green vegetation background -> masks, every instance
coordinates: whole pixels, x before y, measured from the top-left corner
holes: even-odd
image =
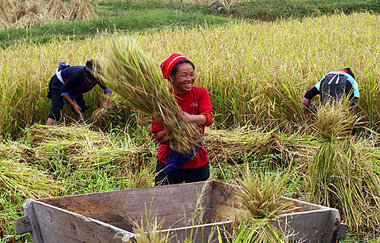
[[[380,12],[380,1],[376,0],[298,0],[259,0],[255,1],[249,1],[232,4],[227,8],[219,3],[207,4],[185,3],[167,3],[156,1],[130,2],[131,1],[101,1],[93,5],[95,11],[98,15],[98,18],[88,21],[80,21],[52,23],[35,26],[29,29],[19,28],[11,28],[0,31],[0,45],[4,48],[18,41],[22,41],[26,40],[35,43],[44,43],[54,38],[75,39],[81,39],[94,36],[99,33],[116,31],[121,32],[131,32],[152,31],[160,29],[182,26],[186,28],[190,28],[197,25],[213,24],[218,25],[227,23],[228,18],[270,21],[282,18],[301,18],[309,16],[316,16],[341,12],[348,14],[354,12],[368,11],[376,13]]]

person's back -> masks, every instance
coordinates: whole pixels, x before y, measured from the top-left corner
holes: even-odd
[[[359,98],[358,84],[353,73],[350,68],[346,68],[341,70],[328,73],[312,88],[306,92],[303,102],[304,106],[304,111],[307,119],[310,115],[309,108],[311,99],[317,95],[320,95],[321,104],[332,103],[333,101],[337,101],[345,97],[349,97],[350,105],[353,106],[355,102],[355,98]]]

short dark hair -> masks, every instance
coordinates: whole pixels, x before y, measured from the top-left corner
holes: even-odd
[[[178,70],[178,66],[184,63],[188,63],[191,64],[191,65],[195,71],[195,67],[194,65],[191,61],[186,59],[183,59],[179,61],[175,64],[170,72],[169,76],[175,76],[175,74],[176,74]]]
[[[354,78],[356,81],[354,73],[352,71],[348,66],[347,68],[343,69],[346,70],[348,74]]]

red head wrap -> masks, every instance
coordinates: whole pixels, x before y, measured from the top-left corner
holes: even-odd
[[[160,66],[162,70],[162,72],[164,76],[164,78],[169,80],[169,75],[172,69],[177,62],[181,60],[189,60],[189,59],[182,55],[177,53],[173,53],[172,55],[162,62]]]

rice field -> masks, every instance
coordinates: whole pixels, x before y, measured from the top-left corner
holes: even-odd
[[[157,32],[119,35],[135,40],[144,51],[149,54],[157,65],[173,52],[182,53],[191,59],[196,66],[197,84],[206,87],[210,93],[215,116],[215,125],[206,132],[205,139],[212,165],[210,178],[233,183],[260,182],[259,177],[268,175],[268,181],[280,179],[270,174],[290,174],[278,190],[284,195],[311,202],[337,207],[352,233],[363,239],[377,240],[380,233],[379,196],[380,188],[380,66],[380,15],[368,13],[355,13],[350,15],[340,14],[312,18],[280,20],[272,22],[248,21],[231,21],[225,26],[196,27],[192,29],[170,28]],[[63,39],[54,40],[42,45],[21,42],[0,51],[1,62],[0,71],[0,133],[3,139],[0,149],[0,235],[4,240],[15,239],[12,220],[22,215],[21,207],[25,198],[43,195],[62,195],[131,188],[153,186],[156,145],[152,140],[149,130],[149,118],[135,111],[117,97],[112,100],[113,106],[107,114],[100,114],[97,109],[102,102],[101,89],[85,94],[87,106],[90,106],[88,117],[93,113],[93,124],[86,126],[75,126],[74,115],[66,108],[63,120],[67,127],[59,126],[52,129],[37,124],[44,124],[50,109],[50,101],[46,97],[48,82],[60,61],[75,65],[84,65],[85,61],[92,58],[102,61],[109,48],[108,43],[119,36],[103,34],[95,38],[74,42]],[[352,144],[342,137],[330,137],[320,133],[329,129],[337,131],[333,126],[344,119],[319,108],[310,121],[306,122],[302,108],[303,94],[328,72],[350,66],[358,80],[361,95],[356,110],[359,119],[357,142]],[[31,188],[25,188],[28,179],[22,176],[29,171],[36,180]],[[252,179],[243,173],[248,165],[251,174],[261,175]],[[9,171],[11,165],[20,169],[7,174],[1,170]],[[28,236],[17,236],[18,241],[29,241]],[[319,104],[315,98],[312,108],[316,112]],[[104,116],[112,117],[110,123]],[[324,183],[315,184],[319,180]],[[263,190],[271,190],[266,186]]]

